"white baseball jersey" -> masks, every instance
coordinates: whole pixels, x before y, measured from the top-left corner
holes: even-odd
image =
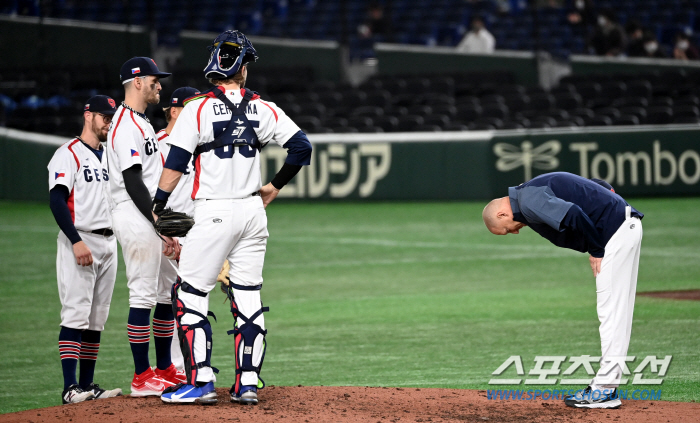
[[[191,197],[194,180],[194,164],[191,160],[186,171],[182,176],[178,184],[169,197],[166,206],[176,211],[186,213],[192,217],[194,214],[194,204]],[[168,142],[169,135],[162,129],[156,134],[161,154],[163,157],[163,162],[167,161],[168,154],[170,150],[170,146]]]
[[[48,165],[49,175],[49,191],[57,185],[65,185],[69,191],[68,205],[74,225],[78,230],[88,232],[93,230],[111,227],[111,221],[106,202],[104,183],[108,183],[109,177],[106,167],[103,168],[103,162],[88,145],[76,138],[57,149]]]
[[[225,146],[221,151],[215,150],[200,154],[195,161],[195,173],[192,194],[192,199],[229,199],[244,198],[261,189],[260,154],[256,149],[248,146]],[[231,111],[216,97],[208,96],[187,102],[174,127],[167,142],[172,146],[176,146],[192,153],[198,145],[213,141],[215,128],[219,131],[231,119]],[[279,108],[274,103],[263,101],[257,95],[249,102],[245,115],[252,125],[262,147],[272,140],[281,146],[301,129]],[[225,95],[237,106],[242,100],[241,90],[228,90]]]
[[[117,110],[112,120],[108,134],[107,145],[107,153],[110,181],[110,195],[114,203],[120,203],[131,199],[125,188],[122,172],[135,165],[141,165],[143,180],[152,197],[154,197],[163,168],[163,158],[159,152],[159,148],[155,132],[149,122],[144,115],[133,111],[121,105]]]

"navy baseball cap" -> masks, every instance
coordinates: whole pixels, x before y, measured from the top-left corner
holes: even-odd
[[[171,96],[170,101],[167,107],[184,107],[184,100],[201,93],[199,90],[191,87],[182,87],[177,89],[173,92]]]
[[[153,59],[146,57],[133,57],[125,62],[120,69],[120,79],[123,85],[137,77],[150,76],[156,76],[160,78],[168,78],[172,73],[161,72]]]
[[[96,113],[100,113],[106,115],[114,115],[116,112],[116,102],[111,97],[103,95],[96,95],[87,100],[83,111],[88,111]]]

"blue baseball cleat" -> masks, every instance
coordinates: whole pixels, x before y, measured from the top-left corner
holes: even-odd
[[[189,404],[196,403],[205,405],[212,404],[216,404],[218,400],[213,382],[209,382],[202,386],[197,386],[185,384],[179,384],[165,390],[161,396],[161,400],[165,403],[182,404]]]
[[[253,386],[242,386],[240,389],[240,394],[236,395],[233,391],[231,394],[231,402],[235,402],[244,405],[258,405],[257,387]]]

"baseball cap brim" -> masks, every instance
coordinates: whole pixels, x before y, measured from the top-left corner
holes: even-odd
[[[156,76],[160,78],[166,78],[172,75],[172,73],[160,72],[156,73],[155,73],[144,75],[147,76]]]

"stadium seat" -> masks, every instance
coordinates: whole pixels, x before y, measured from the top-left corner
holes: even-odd
[[[667,124],[673,122],[673,110],[669,107],[651,107],[648,109],[647,124]]]
[[[359,131],[363,128],[375,126],[372,118],[364,116],[352,116],[347,119],[347,126],[355,128]]]
[[[424,118],[419,115],[406,115],[398,117],[398,131],[403,132],[407,132],[414,131],[416,127],[424,123]]]
[[[620,117],[613,120],[613,125],[619,126],[620,125],[639,125],[640,121],[638,117],[634,115],[621,115]]]
[[[370,117],[383,116],[384,114],[384,109],[380,107],[372,106],[362,106],[355,109],[351,112],[351,116],[366,116]]]
[[[612,125],[612,120],[610,117],[606,116],[595,116],[597,117],[589,118],[584,118],[584,120],[587,126],[608,126]]]
[[[443,115],[434,114],[424,117],[424,125],[436,125],[443,128],[450,124],[451,120],[449,116]]]
[[[321,127],[321,122],[319,118],[314,116],[299,116],[295,118],[295,122],[304,132],[311,133],[315,132],[315,130]]]
[[[380,127],[385,132],[394,132],[398,130],[399,121],[397,117],[393,116],[379,116],[374,118],[374,122],[375,126]]]
[[[440,126],[436,125],[422,124],[423,125],[418,125],[413,128],[413,131],[426,132],[439,132],[443,130]]]

